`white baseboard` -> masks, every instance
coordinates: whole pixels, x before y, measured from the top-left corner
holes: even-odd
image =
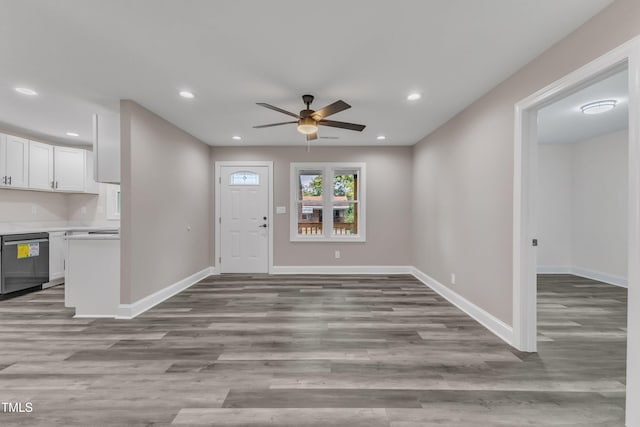
[[[536,270],[538,274],[571,274],[572,268],[571,266],[561,265],[539,265]]]
[[[160,290],[131,304],[119,304],[116,317],[118,319],[132,319],[160,303],[186,289],[208,276],[216,274],[215,267],[208,267],[190,276]]]
[[[602,272],[597,271],[574,266],[537,266],[537,274],[569,274],[594,280],[621,287],[628,288],[628,280],[624,277]]]
[[[500,338],[508,344],[515,347],[513,328],[452,290],[416,268],[413,268],[411,274],[444,298],[481,324],[491,332]]]
[[[273,266],[271,269],[270,274],[278,275],[295,274],[325,274],[329,275],[348,274],[411,274],[413,269],[411,266]]]

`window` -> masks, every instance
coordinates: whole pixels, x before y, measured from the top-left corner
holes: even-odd
[[[365,163],[291,163],[291,228],[290,237],[292,241],[365,241],[365,206],[364,201]]]
[[[121,193],[119,185],[107,184],[107,195],[106,199],[107,211],[107,220],[120,220],[121,206]]]
[[[259,175],[256,173],[248,171],[241,171],[229,175],[229,185],[259,185]]]

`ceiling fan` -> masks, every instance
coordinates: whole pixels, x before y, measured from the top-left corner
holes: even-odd
[[[297,130],[301,133],[306,135],[306,140],[309,141],[317,139],[318,126],[327,126],[357,131],[361,132],[365,127],[364,125],[328,120],[324,118],[352,107],[342,100],[337,101],[319,110],[315,111],[310,109],[310,105],[314,99],[313,95],[302,95],[303,102],[306,104],[306,109],[300,111],[300,115],[282,109],[266,103],[258,103],[256,104],[288,115],[296,118],[298,120],[262,125],[254,126],[254,128],[263,128],[283,125],[288,124],[297,124]]]

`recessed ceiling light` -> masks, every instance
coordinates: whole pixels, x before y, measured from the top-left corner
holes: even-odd
[[[195,96],[192,92],[188,91],[182,91],[178,93],[180,94],[179,95],[184,98],[191,99],[195,97]]]
[[[240,140],[243,139],[239,136],[235,135],[231,138],[234,140]]]
[[[386,138],[387,137],[383,135],[379,135],[378,137],[377,135],[377,140],[385,140]]]
[[[20,87],[16,87],[15,90],[17,92],[24,95],[33,96],[37,95],[37,93],[35,90],[28,88]]]
[[[66,132],[66,135],[69,136],[74,137],[78,137],[79,135],[78,133],[74,132]]]
[[[421,98],[421,94],[419,93],[412,93],[407,96],[407,100],[411,101],[415,101],[420,99]]]
[[[596,114],[600,114],[611,110],[616,107],[617,101],[615,100],[601,100],[582,105],[580,108],[582,113],[592,115]]]

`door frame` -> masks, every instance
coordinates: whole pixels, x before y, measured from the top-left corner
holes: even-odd
[[[273,249],[274,245],[273,238],[273,226],[274,222],[273,217],[274,213],[273,204],[273,190],[274,186],[273,179],[273,161],[215,161],[214,188],[214,201],[215,205],[214,208],[215,212],[213,229],[214,231],[214,255],[215,253],[214,266],[215,270],[219,273],[221,272],[221,264],[220,260],[221,248],[220,216],[221,196],[221,168],[225,166],[236,167],[254,167],[259,166],[268,168],[268,175],[269,179],[268,188],[268,210],[269,214],[268,221],[268,274],[272,274],[273,268]]]
[[[627,398],[626,413],[627,425],[640,426],[640,409],[633,402],[640,402],[640,370],[638,364],[640,360],[640,36],[634,38],[515,104],[515,117],[513,235],[513,345],[521,351],[533,352],[537,351],[537,311],[536,252],[531,240],[536,237],[536,202],[535,198],[537,183],[537,113],[539,109],[616,72],[627,68],[629,73],[628,89],[629,94],[628,225],[628,303],[627,338]]]

